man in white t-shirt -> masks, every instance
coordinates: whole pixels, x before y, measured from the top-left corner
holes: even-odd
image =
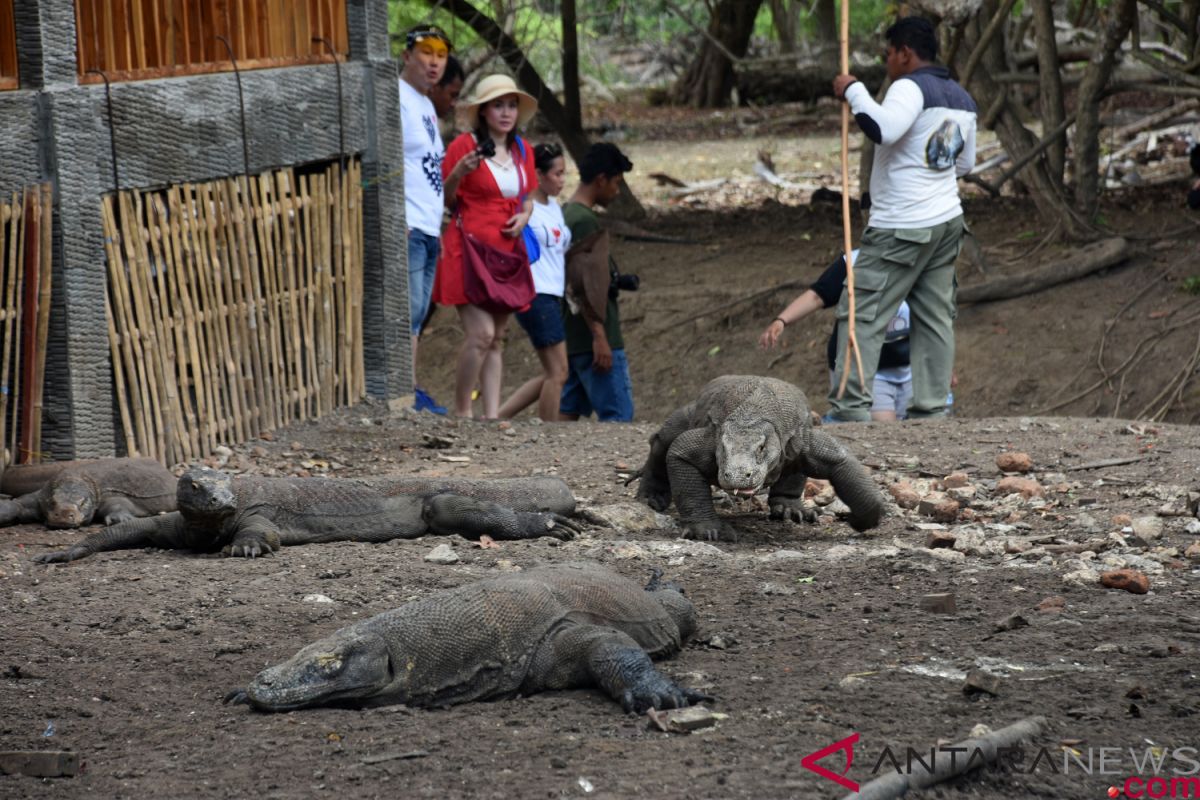
[[[906,297],[911,311],[910,347],[913,395],[907,411],[911,418],[944,416],[952,378],[956,305],[955,263],[965,228],[956,177],[969,173],[975,159],[976,103],[949,75],[948,69],[935,63],[938,44],[932,24],[919,17],[903,17],[887,30],[887,71],[893,81],[881,105],[853,75],[838,75],[833,82],[834,95],[846,99],[862,132],[876,144],[870,187],[870,221],[861,238],[861,256],[853,263],[857,304],[855,326],[864,374],[861,384],[855,366],[844,363],[848,333],[848,292],[839,301],[838,357],[829,417],[832,422],[870,420],[872,381],[887,326]],[[843,397],[837,397],[837,387],[846,368],[852,370]]]
[[[408,30],[399,85],[401,120],[404,148],[404,171],[408,251],[410,312],[414,373],[415,408],[445,415],[447,409],[436,404],[429,395],[417,386],[416,373],[418,334],[428,311],[440,247],[440,235],[444,202],[442,171],[444,147],[439,128],[437,112],[427,93],[441,80],[452,46],[445,32],[436,25],[422,25]]]

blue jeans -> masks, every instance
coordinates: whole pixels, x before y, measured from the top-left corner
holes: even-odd
[[[411,331],[414,336],[419,333],[429,309],[440,248],[440,239],[414,228],[409,230],[408,245],[409,292]]]
[[[583,417],[590,416],[594,411],[599,421],[630,422],[633,418],[634,408],[631,383],[626,356],[623,349],[612,350],[612,368],[604,373],[592,369],[593,356],[590,352],[569,356],[569,374],[563,390],[560,402],[561,414]]]

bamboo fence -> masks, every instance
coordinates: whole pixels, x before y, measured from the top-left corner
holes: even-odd
[[[102,203],[109,275],[106,308],[116,394],[127,451],[171,464],[202,457],[221,444],[241,442],[282,425],[323,415],[338,406],[355,403],[365,395],[362,341],[362,235],[361,164],[351,160],[344,176],[340,164],[299,176],[293,168],[150,191],[126,191],[105,196]]]
[[[0,467],[40,459],[44,373],[52,281],[51,253],[53,194],[49,184],[42,184],[0,199]]]

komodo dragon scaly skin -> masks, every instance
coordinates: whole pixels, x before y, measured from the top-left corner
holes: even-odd
[[[28,477],[40,477],[38,488],[11,500],[0,500],[0,526],[28,522],[43,522],[51,528],[75,528],[91,524],[94,519],[107,525],[172,511],[176,508],[176,477],[155,460],[142,458],[114,458],[40,465],[27,468],[13,468],[14,472],[29,471]]]
[[[877,486],[856,459],[831,436],[812,427],[807,399],[799,388],[781,380],[755,376],[724,376],[709,382],[695,401],[675,411],[650,439],[650,454],[642,469],[637,496],[655,510],[665,511],[673,499],[681,514],[685,538],[736,540],[736,532],[716,515],[709,486],[716,485],[735,494],[753,494],[768,486],[770,518],[815,522],[815,513],[803,506],[803,493],[807,477],[828,479],[839,497],[851,509],[850,524],[859,532],[878,525],[884,504]]]
[[[364,706],[403,704],[418,707],[437,707],[551,690],[597,686],[629,710],[684,706],[710,697],[678,686],[655,669],[650,658],[672,655],[697,627],[695,609],[677,588],[658,584],[657,575],[646,588],[595,565],[576,563],[536,568],[445,590],[341,629],[258,674],[247,688],[230,691],[225,701],[247,703],[261,711],[285,711],[321,705]]]
[[[575,500],[568,486],[558,477],[487,479],[398,477],[363,479],[235,477],[207,468],[194,468],[178,480],[177,499],[179,511],[151,519],[128,521],[92,534],[65,551],[39,554],[34,560],[43,563],[74,561],[100,551],[146,547],[216,552],[234,556],[258,557],[290,545],[339,541],[382,542],[398,538],[414,538],[428,533],[473,536],[487,534],[498,539],[523,539],[547,535],[562,539],[572,539],[578,528],[564,516],[574,512]]]

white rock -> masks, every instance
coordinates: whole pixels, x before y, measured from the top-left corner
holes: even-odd
[[[1145,516],[1134,519],[1131,525],[1133,532],[1146,541],[1151,541],[1156,540],[1162,537],[1163,533],[1164,524],[1162,519],[1156,516]]]
[[[764,562],[790,560],[797,559],[805,559],[810,558],[809,554],[796,550],[782,549],[758,557],[759,560]]]
[[[622,502],[599,506],[589,509],[591,513],[605,524],[621,533],[639,532],[651,530],[668,530],[676,528],[676,524],[671,517],[657,512],[642,503]]]
[[[927,556],[936,560],[952,563],[965,563],[967,557],[962,551],[940,548],[937,549],[924,549],[923,551]]]
[[[1184,528],[1184,532],[1191,535],[1196,535],[1200,534],[1200,520],[1190,520]]]
[[[836,545],[825,551],[824,556],[827,560],[836,561],[856,556],[861,552],[859,548],[849,545]]]
[[[334,600],[326,595],[318,594],[309,594],[302,597],[302,602],[311,603],[323,603],[327,604],[335,602]]]
[[[1065,585],[1091,588],[1099,584],[1100,576],[1096,570],[1088,568],[1084,568],[1069,572],[1062,576],[1062,581]]]
[[[426,562],[446,565],[457,563],[460,559],[457,553],[447,544],[440,544],[423,557]]]
[[[953,548],[966,554],[978,556],[1001,555],[1005,554],[1005,545],[1002,536],[990,537],[982,530],[976,527],[965,527],[954,530],[956,538]]]

